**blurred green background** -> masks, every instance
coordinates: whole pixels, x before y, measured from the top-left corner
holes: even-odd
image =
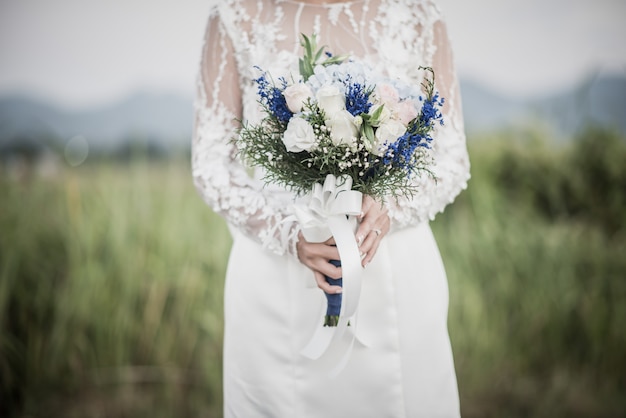
[[[76,168],[62,163],[45,170],[26,164],[2,164],[0,175],[0,417],[221,417],[222,291],[230,238],[224,222],[206,207],[192,185],[188,152],[158,157],[138,147],[126,158],[92,158]],[[468,189],[432,223],[446,265],[450,286],[449,326],[456,364],[464,417],[617,417],[626,415],[626,139],[610,130],[589,128],[567,142],[550,141],[549,134],[536,130],[512,129],[469,138],[473,176]]]

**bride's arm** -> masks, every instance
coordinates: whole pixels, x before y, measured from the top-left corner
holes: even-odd
[[[414,225],[434,219],[436,214],[443,211],[467,185],[470,175],[470,167],[466,144],[463,122],[460,93],[450,45],[445,24],[442,20],[437,20],[433,26],[433,35],[432,39],[435,50],[432,61],[432,65],[436,79],[436,88],[445,99],[445,103],[442,110],[445,125],[436,127],[432,143],[435,163],[434,172],[436,180],[426,174],[416,180],[418,191],[412,199],[391,200],[387,202],[393,229]]]
[[[236,149],[231,139],[236,135],[239,124],[236,120],[242,117],[242,94],[236,59],[233,46],[215,9],[213,9],[208,22],[202,54],[200,71],[197,81],[197,94],[194,108],[195,114],[195,122],[192,149],[192,171],[194,182],[203,199],[215,212],[220,214],[232,225],[262,244],[266,248],[278,254],[290,253],[294,254],[299,228],[284,206],[250,179],[245,168],[237,158]]]

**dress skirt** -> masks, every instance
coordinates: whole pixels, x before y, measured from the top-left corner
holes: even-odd
[[[258,243],[235,231],[225,285],[224,390],[224,416],[231,418],[271,417],[276,418],[343,418],[460,417],[458,392],[452,353],[447,328],[448,290],[446,275],[440,255],[429,225],[423,224],[390,233],[384,238],[374,259],[365,269],[356,328],[361,339],[355,344],[346,367],[335,377],[330,376],[333,358],[311,360],[301,355],[300,351],[323,320],[319,313],[326,302],[324,295],[314,284],[312,273],[292,256],[278,256],[262,248]]]

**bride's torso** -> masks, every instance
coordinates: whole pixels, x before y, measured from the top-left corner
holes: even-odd
[[[260,74],[259,68],[276,78],[298,73],[297,64],[301,53],[300,34],[316,34],[320,44],[333,54],[349,55],[368,64],[384,76],[401,78],[405,83],[421,85],[423,74],[419,66],[432,66],[436,76],[435,88],[445,100],[442,110],[446,124],[437,126],[432,148],[437,182],[430,176],[414,177],[421,193],[410,198],[403,198],[389,205],[389,215],[398,227],[426,222],[444,209],[466,185],[469,174],[469,163],[465,141],[458,85],[445,25],[435,0],[358,0],[322,5],[291,0],[215,0],[209,17],[198,75],[192,160],[194,180],[203,197],[211,207],[248,235],[259,238],[265,247],[283,255],[293,243],[288,236],[291,227],[289,203],[293,196],[289,193],[269,193],[259,179],[263,174],[256,172],[251,182],[249,170],[238,157],[236,147],[233,141],[242,120],[256,125],[261,116],[255,80]]]
[[[315,4],[289,0],[229,0],[220,3],[219,13],[235,51],[242,91],[244,119],[255,121],[260,117],[257,102],[257,89],[253,80],[259,76],[259,68],[269,73],[275,80],[282,76],[290,78],[298,75],[298,58],[303,54],[300,44],[301,34],[309,35],[316,34],[320,45],[324,45],[329,53],[340,55],[349,55],[365,62],[383,74],[419,84],[423,75],[418,66],[430,66],[435,50],[433,24],[441,18],[438,8],[429,0],[361,0],[323,4]]]

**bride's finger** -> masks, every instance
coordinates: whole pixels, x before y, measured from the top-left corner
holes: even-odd
[[[362,207],[365,215],[361,217],[359,226],[356,232],[357,243],[361,246],[372,230],[378,228],[374,225],[380,224],[382,218],[388,217],[386,208],[369,196],[365,196],[363,200]]]
[[[371,262],[375,255],[382,239],[378,238],[373,241],[371,246],[368,251],[364,254],[364,256],[362,260],[362,266],[365,267]]]
[[[326,293],[330,294],[334,294],[341,293],[343,287],[330,285],[326,280],[323,274],[317,271],[313,271],[316,283],[317,283],[318,287]]]
[[[341,267],[337,267],[329,262],[329,261],[324,259],[318,258],[313,263],[312,269],[321,273],[333,279],[338,279],[342,277],[342,271]]]
[[[364,218],[369,212],[373,203],[375,202],[374,199],[367,195],[364,195],[362,201],[361,213],[358,218],[361,222]]]
[[[379,221],[371,230],[363,242],[360,247],[362,258],[362,266],[365,267],[372,260],[376,253],[379,245],[383,237],[388,233],[390,226],[390,222],[388,217],[382,217]]]
[[[339,259],[339,252],[336,246],[330,245],[319,245],[314,248],[316,257],[323,258],[327,260],[334,260]]]
[[[377,218],[376,222],[371,224],[367,229],[363,231],[362,240],[359,246],[360,251],[365,254],[370,250],[374,242],[381,239],[386,235],[389,230],[390,226],[390,220],[386,213]]]

